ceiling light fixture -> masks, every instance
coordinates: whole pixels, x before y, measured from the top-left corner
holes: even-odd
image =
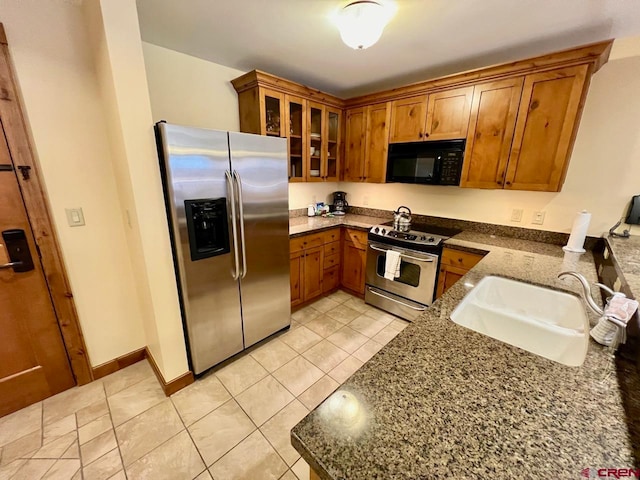
[[[371,46],[379,40],[385,27],[395,12],[395,5],[388,2],[375,1],[371,0],[358,0],[350,3],[343,8],[336,17],[336,23],[342,39],[345,44],[354,49],[362,50]]]

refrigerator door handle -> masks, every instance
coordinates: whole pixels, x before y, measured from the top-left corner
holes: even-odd
[[[233,247],[233,264],[234,269],[232,273],[233,280],[238,280],[240,276],[240,272],[237,231],[236,224],[236,214],[235,197],[232,178],[229,169],[225,173],[228,195],[228,203],[230,204],[232,229]]]
[[[241,278],[245,278],[247,272],[246,249],[244,221],[242,186],[240,174],[234,170],[233,175],[236,182],[237,191],[238,199],[240,234],[240,238],[242,254],[242,269]]]

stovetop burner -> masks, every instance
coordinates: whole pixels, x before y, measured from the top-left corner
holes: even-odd
[[[414,224],[409,232],[400,232],[393,229],[393,221],[379,225],[373,226],[370,230],[368,235],[369,239],[384,243],[388,243],[407,248],[412,248],[423,251],[428,250],[439,249],[443,241],[460,232],[456,230],[426,225]]]

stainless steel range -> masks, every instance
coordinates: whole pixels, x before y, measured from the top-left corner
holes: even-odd
[[[387,224],[377,225],[371,228],[368,235],[368,242],[366,276],[365,302],[408,320],[414,320],[431,305],[434,299],[438,271],[443,242],[460,231],[427,225],[414,225],[409,232],[401,232],[393,229],[393,221]],[[399,275],[392,279],[385,278],[386,257],[389,250],[397,251],[400,256]]]

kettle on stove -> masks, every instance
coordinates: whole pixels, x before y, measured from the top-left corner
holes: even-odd
[[[393,224],[394,230],[401,232],[409,232],[411,228],[411,211],[408,207],[404,206],[400,206],[394,213],[394,220]]]

